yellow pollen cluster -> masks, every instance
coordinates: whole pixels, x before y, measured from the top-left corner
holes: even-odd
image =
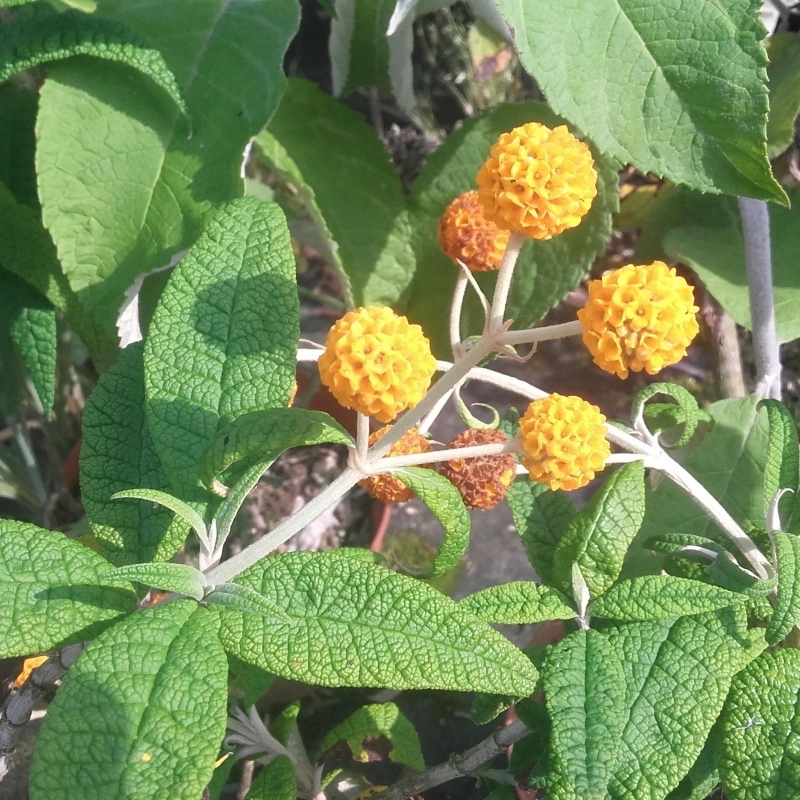
[[[359,483],[370,496],[384,503],[391,503],[404,502],[411,499],[416,495],[401,481],[389,473],[370,476]],[[428,440],[415,428],[411,428],[394,444],[387,451],[386,456],[390,457],[431,452],[432,447]],[[390,430],[392,426],[386,426],[370,435],[369,442],[370,446],[374,444]]]
[[[443,251],[451,260],[463,262],[471,271],[478,272],[497,270],[500,266],[510,234],[508,230],[500,230],[495,223],[485,218],[483,207],[478,199],[478,192],[473,190],[456,197],[448,206],[441,218],[438,229],[438,240]]]
[[[577,312],[584,329],[583,339],[599,367],[624,379],[631,370],[638,372],[644,370],[654,375],[665,367],[676,363],[684,357],[688,346],[700,330],[696,318],[698,307],[694,305],[694,293],[691,286],[671,268],[662,262],[658,261],[646,266],[628,265],[608,273],[588,285],[589,298],[584,308]]]
[[[569,491],[585,486],[602,469],[610,453],[610,446],[605,437],[605,418],[597,407],[576,396],[563,396],[555,393],[531,403],[520,421],[520,433],[523,448],[522,459],[532,480],[546,484],[553,490],[562,489]]]
[[[516,476],[516,460],[512,454],[507,453],[491,456],[482,456],[466,459],[452,459],[441,466],[441,473],[458,488],[468,509],[489,510],[501,502]],[[509,440],[501,430],[471,429],[459,434],[445,449],[451,449],[490,444],[504,444]]]
[[[429,342],[419,325],[409,323],[405,317],[395,314],[389,307],[366,307],[349,312],[335,323],[328,334],[325,351],[318,361],[321,380],[341,405],[388,423],[405,409],[415,407],[428,391],[436,366]]]
[[[533,239],[546,240],[569,228],[577,226],[588,211],[597,193],[597,175],[591,153],[587,145],[576,139],[564,125],[551,129],[540,123],[531,122],[501,135],[477,176],[479,201],[484,205],[486,218],[495,222],[498,227],[523,234]]]

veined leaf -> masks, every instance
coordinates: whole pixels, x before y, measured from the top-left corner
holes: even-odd
[[[766,630],[766,640],[769,645],[775,645],[784,639],[796,624],[800,624],[800,540],[796,536],[779,531],[773,533],[777,562],[778,585],[774,611]]]
[[[212,591],[204,598],[208,604],[224,606],[245,613],[258,614],[270,618],[290,622],[291,618],[284,610],[275,604],[270,602],[262,595],[247,585],[231,583],[225,583],[214,586]]]
[[[794,125],[800,109],[800,41],[789,32],[773,34],[768,43],[769,112],[767,128],[768,153],[770,158],[776,158],[791,146],[794,138]]]
[[[498,7],[514,34],[521,61],[542,88],[553,108],[592,137],[602,150],[618,160],[700,190],[747,196],[786,203],[785,195],[774,179],[767,158],[765,128],[768,106],[765,51],[761,43],[766,33],[757,13],[760,5],[756,0],[730,0],[724,4],[693,0],[668,0],[655,7],[639,0],[597,0],[568,6],[555,16],[546,4],[499,0]]]
[[[548,711],[552,724],[548,794],[556,800],[604,800],[608,783],[615,765],[625,718],[626,681],[623,669],[616,651],[603,634],[593,630],[579,630],[555,645],[548,657],[543,674],[543,681]]]
[[[460,607],[486,622],[505,624],[527,624],[560,619],[572,619],[577,613],[566,596],[556,590],[545,586],[539,586],[531,581],[517,581],[487,588],[468,596],[459,602]]]
[[[695,432],[702,413],[693,395],[680,385],[661,382],[651,385],[636,394],[631,407],[631,417],[634,421],[641,415],[646,416],[646,410],[651,407],[645,403],[658,394],[669,396],[674,402],[669,405],[675,408],[675,419],[673,424],[683,424],[683,430],[680,436],[673,442],[668,443],[670,447],[681,447],[690,441]]]
[[[80,470],[81,498],[102,554],[117,566],[127,563],[170,560],[182,545],[188,532],[186,523],[166,508],[143,502],[122,502],[110,499],[117,493],[135,486],[164,491],[170,488],[155,449],[145,416],[143,360],[143,343],[135,343],[124,349],[115,365],[102,375],[84,410]]]
[[[264,767],[254,780],[247,795],[245,800],[297,800],[297,787],[294,766],[288,757],[283,755],[278,757]]]
[[[205,576],[197,569],[189,565],[173,563],[143,563],[123,566],[112,571],[107,578],[111,580],[120,579],[135,582],[139,582],[151,587],[166,591],[182,594],[199,601],[203,598],[206,585]]]
[[[768,509],[779,491],[785,489],[791,490],[781,497],[778,507],[782,530],[794,530],[794,509],[797,504],[797,496],[800,484],[800,449],[797,431],[792,415],[780,401],[769,399],[761,400],[760,407],[766,408],[769,426],[766,469],[764,475],[764,508]]]
[[[368,762],[388,757],[390,761],[403,764],[417,771],[424,771],[425,765],[418,735],[413,725],[400,711],[394,703],[384,703],[364,706],[356,711],[327,734],[319,748],[323,759],[325,753],[340,742],[345,743],[354,761]]]
[[[503,637],[459,608],[454,602],[426,584],[394,571],[334,553],[299,552],[267,557],[243,573],[235,581],[251,587],[290,614],[292,625],[220,609],[220,635],[226,649],[241,659],[288,678],[328,686],[367,686],[397,688],[434,688],[514,694],[524,696],[533,692],[538,673],[529,660]]]
[[[92,638],[136,608],[136,598],[130,587],[103,585],[113,567],[103,558],[88,548],[61,533],[48,531],[26,523],[1,520],[0,529],[0,657],[28,656]]]
[[[144,355],[147,419],[157,450],[174,491],[184,500],[202,507],[210,497],[199,481],[204,451],[224,426],[247,412],[286,405],[294,382],[299,313],[295,282],[295,264],[283,214],[276,205],[262,203],[253,198],[243,198],[227,205],[173,271],[151,322]]]
[[[67,674],[50,708],[38,739],[30,776],[30,800],[73,800],[78,797],[90,800],[136,800],[157,797],[191,800],[198,798],[210,779],[225,730],[227,665],[212,615],[189,599],[143,610],[115,626],[93,642]]]
[[[719,766],[722,746],[721,727],[718,721],[713,727],[704,747],[691,769],[677,787],[667,796],[666,800],[705,800],[719,782]]]
[[[444,574],[459,564],[465,553],[469,544],[471,520],[459,490],[446,478],[433,470],[419,467],[406,467],[395,471],[393,475],[413,491],[419,498],[435,515],[443,525],[445,532],[444,541],[434,557],[430,572],[426,577],[435,578]]]

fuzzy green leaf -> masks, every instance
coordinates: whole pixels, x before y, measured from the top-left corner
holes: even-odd
[[[161,590],[182,594],[199,601],[203,598],[206,583],[205,576],[197,569],[189,565],[173,563],[143,563],[123,566],[116,569],[109,574],[108,579],[113,581],[120,579],[143,584]]]
[[[800,479],[800,448],[797,431],[793,417],[787,408],[779,401],[765,398],[759,405],[767,410],[769,430],[766,469],[764,475],[764,508],[768,509],[779,491],[785,489],[791,490],[781,497],[778,506],[782,529],[794,531],[794,512]]]
[[[290,622],[291,618],[284,610],[275,604],[270,602],[262,595],[250,587],[243,584],[225,583],[214,586],[211,592],[204,598],[208,604],[224,606],[235,609],[243,613],[259,614],[269,618]]]
[[[129,586],[121,585],[114,587],[103,585],[113,568],[111,564],[88,548],[61,533],[48,531],[26,523],[1,520],[0,529],[0,658],[27,656],[92,638],[136,608],[136,598]]]
[[[794,139],[796,119],[800,110],[800,40],[793,34],[785,32],[775,34],[770,38],[768,46],[769,63],[768,67],[769,89],[769,114],[767,126],[768,153],[770,158],[776,158],[790,147]]]
[[[592,596],[596,598],[609,589],[619,576],[628,547],[641,526],[645,511],[644,490],[644,469],[642,463],[638,461],[626,465],[614,472],[581,512],[573,518],[556,548],[553,558],[553,579],[556,586],[567,593],[572,594],[572,564],[578,564]]]
[[[319,752],[324,754],[342,740],[347,747],[353,759],[362,763],[387,758],[391,761],[405,765],[416,771],[424,771],[425,763],[421,750],[419,738],[413,725],[400,711],[394,703],[383,703],[364,706],[356,711],[327,734],[319,748]],[[337,760],[341,760],[341,756],[337,756]]]
[[[596,0],[568,5],[555,15],[547,4],[498,0],[500,12],[514,33],[521,60],[541,87],[553,108],[592,137],[603,151],[622,162],[706,192],[719,192],[785,202],[785,195],[773,177],[767,157],[765,129],[768,106],[764,28],[758,16],[759,0],[730,0],[724,4],[702,0],[667,0],[656,7],[641,0]]]
[[[448,479],[431,469],[416,467],[406,467],[395,471],[393,475],[413,491],[419,498],[436,516],[444,527],[445,533],[444,541],[434,557],[430,572],[425,577],[433,578],[441,576],[459,564],[469,546],[471,519],[459,491]]]
[[[540,578],[545,582],[552,582],[553,558],[557,546],[566,529],[576,513],[572,502],[564,491],[551,491],[546,485],[527,480],[517,479],[511,486],[506,496],[516,528],[521,538],[529,559]]]
[[[616,651],[603,634],[593,630],[574,632],[555,646],[548,657],[543,676],[547,707],[552,723],[548,784],[548,795],[557,800],[605,800],[607,786],[615,764],[624,722],[626,687],[624,672]]]
[[[773,533],[777,562],[778,586],[773,614],[766,630],[766,640],[768,644],[775,645],[786,637],[795,625],[800,624],[800,540],[796,536],[779,531]]]
[[[691,769],[677,787],[667,796],[666,800],[705,800],[719,782],[719,766],[722,744],[721,727],[718,721],[712,729],[704,747]]]
[[[652,384],[645,389],[637,393],[631,407],[631,418],[635,419],[641,414],[646,414],[648,400],[657,395],[666,395],[674,401],[675,411],[675,424],[683,424],[683,430],[681,434],[674,442],[670,442],[669,447],[680,447],[688,443],[694,434],[701,417],[701,412],[694,396],[680,385],[662,382]]]
[[[576,616],[576,612],[566,597],[556,590],[545,586],[539,586],[531,581],[516,581],[488,588],[468,596],[459,602],[459,606],[483,621],[504,624],[527,624],[560,619],[570,619]]]
[[[294,622],[287,624],[222,609],[220,634],[225,648],[243,660],[290,679],[330,686],[362,686],[396,688],[432,688],[527,695],[533,691],[538,673],[528,659],[499,634],[460,609],[453,601],[424,583],[376,565],[333,553],[298,552],[268,557],[241,574],[235,581],[248,585],[285,610]]]
[[[290,759],[286,756],[279,756],[264,767],[253,781],[246,796],[246,800],[297,800],[297,787],[294,767]]]
[[[203,506],[208,500],[208,493],[200,483],[201,462],[206,449],[223,427],[245,413],[286,404],[294,383],[299,311],[295,280],[295,265],[285,220],[278,206],[243,197],[229,204],[213,221],[173,272],[151,322],[144,355],[147,420],[165,471],[175,492],[183,500]]]
[[[643,621],[673,619],[678,617],[712,611],[745,602],[744,597],[732,591],[700,582],[672,576],[644,576],[622,582],[612,587],[601,597],[589,605],[589,612],[591,616],[624,621]]]
[[[197,800],[211,777],[226,726],[227,663],[217,635],[213,616],[189,599],[143,610],[115,626],[93,642],[65,677],[39,734],[30,777],[30,800],[112,800],[144,800],[160,797],[182,800]]]
[[[117,493],[135,486],[165,491],[169,486],[155,449],[145,416],[143,361],[143,344],[135,343],[123,350],[116,364],[101,377],[84,410],[80,470],[81,498],[102,554],[116,565],[149,561],[169,561],[186,539],[187,525],[166,508],[143,502],[122,502],[110,499]]]

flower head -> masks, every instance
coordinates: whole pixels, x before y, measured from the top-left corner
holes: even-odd
[[[508,230],[502,230],[493,222],[485,218],[483,207],[478,199],[478,192],[473,190],[456,197],[448,206],[441,218],[438,229],[438,240],[443,251],[451,260],[463,262],[470,270],[479,272],[499,269],[510,234]]]
[[[413,498],[415,494],[402,481],[387,472],[365,478],[360,484],[370,496],[384,503],[404,502]],[[390,457],[431,452],[432,447],[429,441],[415,428],[411,428],[395,443],[390,447],[386,454]],[[386,426],[370,435],[369,444],[373,445],[390,430],[392,426]]]
[[[540,123],[530,122],[501,135],[477,175],[478,197],[484,207],[486,219],[494,221],[498,227],[523,234],[533,239],[546,240],[567,229],[577,226],[590,207],[597,193],[597,175],[590,150],[563,125],[552,129]]]
[[[552,489],[573,490],[586,485],[602,469],[610,453],[610,446],[605,437],[605,418],[597,407],[576,396],[563,396],[555,393],[531,403],[520,421],[520,433],[523,448],[522,460],[532,480],[546,484]]]
[[[321,380],[340,404],[366,415],[373,416],[382,422],[389,422],[405,409],[415,407],[427,391],[436,368],[436,362],[431,352],[430,344],[419,325],[409,323],[405,317],[395,314],[390,308],[373,306],[350,311],[334,324],[327,337],[326,348],[318,362]]]
[[[516,460],[512,454],[506,453],[492,456],[482,456],[466,459],[453,459],[444,463],[440,470],[459,490],[467,508],[488,510],[496,506],[503,498],[516,476]],[[489,444],[503,444],[509,440],[501,430],[470,429],[461,433],[447,445],[447,449],[460,448]]]
[[[692,287],[663,262],[657,261],[647,266],[628,265],[605,274],[588,285],[589,298],[584,308],[577,312],[584,329],[583,339],[598,366],[625,379],[631,370],[637,372],[643,370],[656,375],[663,367],[678,363],[686,354],[687,348],[699,331]]]

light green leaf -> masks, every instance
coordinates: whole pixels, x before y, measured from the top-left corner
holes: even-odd
[[[297,788],[294,768],[290,759],[283,755],[278,757],[264,767],[254,780],[246,796],[246,800],[297,800]]]
[[[249,468],[262,461],[273,452],[278,454],[292,447],[325,443],[333,443],[354,446],[353,439],[334,419],[324,412],[295,408],[271,408],[246,413],[221,426],[203,453],[200,463],[200,478],[206,485],[211,486],[217,475],[235,463],[238,468]]]
[[[422,325],[438,357],[451,357],[446,314],[442,314],[441,299],[452,296],[459,268],[441,251],[437,237],[439,219],[449,203],[461,193],[474,189],[476,174],[488,156],[490,148],[500,134],[528,121],[538,121],[551,126],[565,123],[543,104],[530,102],[518,104],[503,104],[477,117],[465,120],[462,127],[451,135],[429,159],[412,188],[408,203],[417,269],[405,309],[411,318]],[[597,255],[605,249],[606,237],[611,233],[611,216],[618,206],[617,176],[613,166],[594,148],[593,153],[599,172],[598,196],[579,226],[547,241],[527,240],[520,255],[511,288],[507,317],[515,319],[515,327],[522,328],[533,324],[577,286]],[[483,317],[479,302],[470,294],[465,305],[463,335],[481,333]],[[495,274],[485,273],[476,277],[490,297],[496,278]]]
[[[440,521],[445,531],[445,538],[435,556],[430,571],[425,577],[433,578],[441,576],[459,564],[465,553],[469,544],[471,519],[458,489],[448,479],[431,469],[419,467],[405,467],[396,471],[392,474],[415,493]]]
[[[298,189],[301,199],[316,223],[342,276],[347,303],[355,306],[396,303],[408,286],[415,267],[402,187],[384,145],[361,115],[321,91],[314,83],[292,78],[272,121],[256,140],[266,160]],[[360,0],[359,5],[376,6],[381,4]]]
[[[156,452],[145,416],[143,361],[143,344],[135,343],[123,350],[116,364],[103,374],[86,404],[82,418],[83,430],[80,464],[81,498],[101,553],[116,565],[149,561],[169,561],[186,539],[187,525],[178,517],[174,517],[167,507],[154,507],[154,503],[122,502],[111,498],[118,492],[134,487],[168,490],[167,479]]]
[[[214,617],[192,600],[183,600],[144,610],[123,621],[95,640],[68,673],[49,709],[38,738],[30,776],[30,800],[143,800],[160,797],[176,800],[197,800],[210,780],[226,727],[227,663],[216,632]]]
[[[796,536],[779,531],[773,533],[777,563],[778,585],[773,614],[767,627],[765,636],[768,644],[774,645],[783,640],[800,621],[800,541]]]
[[[514,34],[521,61],[544,92],[553,108],[591,136],[602,150],[622,162],[706,192],[719,192],[785,202],[785,195],[773,178],[767,158],[765,128],[768,104],[763,26],[758,16],[759,0],[730,0],[724,4],[702,0],[667,0],[654,8],[637,0],[598,0],[566,6],[556,15],[547,4],[499,0],[498,7]]]
[[[205,575],[190,565],[171,563],[143,563],[123,566],[114,570],[109,574],[108,579],[113,581],[118,579],[142,583],[153,588],[185,595],[199,601],[203,598],[206,585]]]
[[[800,700],[800,652],[793,649],[781,649],[762,654],[735,678],[722,716],[723,750],[720,772],[726,797],[730,800],[782,800],[797,796],[800,791],[800,767],[796,755],[800,746],[798,711]]]
[[[649,386],[635,395],[631,408],[631,419],[635,420],[640,414],[645,415],[651,404],[646,405],[651,398],[658,395],[665,395],[675,401],[669,406],[674,406],[674,424],[683,424],[683,431],[677,439],[669,443],[669,447],[680,447],[687,444],[691,439],[695,432],[702,413],[695,398],[688,390],[681,386],[665,382],[658,382]]]
[[[800,483],[800,448],[796,426],[793,417],[786,407],[779,401],[771,399],[761,400],[760,407],[766,408],[769,428],[766,469],[764,475],[764,508],[768,509],[779,491],[789,489],[781,498],[778,505],[781,529],[795,531],[794,509],[797,504],[798,487]]]
[[[35,209],[39,207],[36,184],[35,163],[35,142],[34,129],[38,105],[38,97],[34,91],[9,83],[0,89],[0,182],[10,190],[18,202],[23,203]]]
[[[738,617],[731,608],[716,612],[661,621],[621,623],[609,626],[607,633],[620,657],[628,686],[624,728],[617,762],[609,787],[609,800],[661,800],[677,786],[695,762],[727,696],[732,677],[759,648],[740,638]]]
[[[745,602],[745,597],[717,586],[673,576],[644,576],[622,582],[612,587],[601,597],[589,605],[589,615],[624,621],[643,621],[673,619],[682,616],[708,612]]]
[[[451,600],[423,582],[363,561],[331,553],[298,552],[268,557],[241,574],[236,581],[249,586],[290,614],[292,625],[220,609],[220,635],[225,648],[241,659],[288,678],[328,686],[362,686],[396,688],[432,688],[514,694],[524,696],[533,692],[538,673],[528,659],[502,636],[464,612]]]
[[[703,749],[691,769],[677,787],[667,796],[666,800],[705,800],[719,782],[719,764],[721,756],[722,741],[720,725],[718,721],[713,728]]]
[[[555,646],[548,657],[543,674],[543,682],[548,712],[552,722],[548,784],[548,795],[557,800],[605,800],[607,786],[615,764],[624,722],[626,687],[624,672],[616,651],[603,634],[593,630],[574,632]]]
[[[136,608],[136,598],[130,587],[102,585],[112,568],[111,564],[88,548],[61,533],[48,531],[26,523],[0,519],[0,658],[29,655],[59,648],[65,645],[90,639]]]
[[[172,511],[186,523],[192,527],[200,541],[205,545],[207,550],[213,549],[210,542],[209,533],[201,516],[190,506],[166,492],[153,489],[131,489],[115,493],[110,499],[115,500],[132,499],[149,501],[155,504],[162,505]]]
[[[459,602],[459,606],[483,621],[504,624],[527,624],[560,619],[570,619],[576,616],[576,612],[567,598],[557,590],[528,581],[517,581],[487,588],[468,596]]]
[[[364,706],[356,711],[327,734],[319,748],[322,760],[327,751],[341,741],[346,744],[354,761],[369,762],[387,757],[391,761],[405,765],[416,771],[424,771],[425,765],[418,735],[413,725],[400,711],[394,703],[384,703]],[[341,756],[337,756],[337,760],[341,760]]]
[[[768,67],[769,89],[769,115],[767,125],[768,154],[770,158],[776,158],[791,146],[795,133],[795,123],[800,107],[800,40],[793,34],[785,32],[773,35],[769,40],[768,47],[769,63]]]
[[[560,540],[576,512],[571,500],[565,492],[551,490],[543,484],[517,478],[511,486],[506,496],[516,528],[521,538],[529,559],[540,578],[547,583],[551,583],[553,568],[553,556]]]
[[[199,482],[200,466],[204,451],[224,426],[245,413],[276,406],[285,406],[294,383],[299,314],[294,260],[283,214],[276,205],[262,203],[251,197],[231,202],[209,226],[173,272],[151,322],[145,349],[145,376],[147,420],[165,470],[175,493],[188,503],[207,504],[209,495]]]
[[[556,586],[571,594],[572,588],[571,570],[573,564],[578,564],[593,599],[607,591],[620,575],[627,550],[641,526],[645,511],[644,467],[638,460],[616,470],[580,513],[573,518],[556,548],[553,558],[553,579]]]
[[[225,583],[214,586],[211,592],[204,598],[208,604],[223,606],[237,610],[243,613],[259,614],[272,619],[277,619],[287,622],[291,621],[289,615],[281,608],[267,600],[260,594],[250,587],[243,584]]]

